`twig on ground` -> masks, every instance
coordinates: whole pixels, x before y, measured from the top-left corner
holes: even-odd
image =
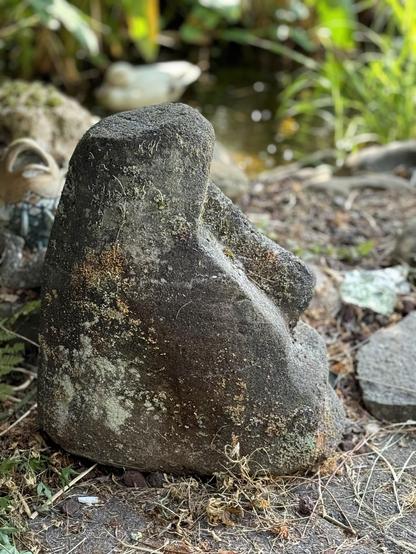
[[[0,437],[4,436],[5,435],[22,421],[36,408],[37,408],[37,403],[35,403],[21,416],[13,423],[5,429],[4,430],[0,432]]]
[[[9,334],[10,334],[27,342],[40,349],[40,345],[36,342],[16,332],[9,329],[2,324],[0,322],[0,329],[1,329]]]
[[[32,517],[32,513],[27,503],[22,494],[18,491],[16,491],[23,508],[27,516],[30,518]]]
[[[69,554],[73,552],[87,540],[87,537],[84,537],[84,538],[68,551],[66,554]]]
[[[94,464],[75,477],[72,481],[62,488],[43,504],[42,509],[52,505],[57,499],[74,485],[81,480],[94,469],[99,465],[95,462]],[[38,510],[32,513],[31,519],[35,519],[39,514]]]

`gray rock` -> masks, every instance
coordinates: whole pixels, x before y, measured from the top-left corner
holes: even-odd
[[[225,147],[218,142],[215,144],[213,158],[211,164],[211,177],[214,182],[222,191],[226,195],[235,202],[239,202],[249,192],[249,181],[246,175],[232,159]]]
[[[46,248],[39,248],[35,250],[28,250],[25,246],[25,239],[5,230],[1,230],[0,235],[0,286],[14,289],[25,288],[34,288],[38,287],[41,281],[41,274]]]
[[[413,312],[397,324],[391,327],[377,331],[359,351],[358,356],[358,377],[363,394],[364,403],[370,412],[376,417],[395,422],[405,421],[409,419],[416,419],[416,327],[416,312]]]
[[[261,172],[256,179],[259,182],[267,184],[270,183],[282,183],[288,180],[302,183],[306,183],[310,181],[317,182],[327,181],[333,176],[333,168],[325,164],[311,167],[309,166],[303,166],[297,162],[281,166],[280,166]]]
[[[353,171],[388,172],[392,172],[400,166],[411,169],[416,169],[416,140],[408,140],[394,142],[381,146],[373,146],[365,148],[356,153],[349,156],[346,162],[346,166]]]
[[[409,181],[401,177],[392,174],[372,173],[367,174],[348,176],[335,176],[328,179],[322,179],[319,175],[318,179],[313,178],[303,183],[304,187],[313,190],[336,194],[345,195],[350,194],[352,190],[368,189],[383,190],[395,190],[399,193],[414,193],[415,187]]]
[[[310,301],[314,278],[301,261],[256,231],[241,212],[208,179],[214,140],[213,128],[197,111],[180,104],[169,104],[118,114],[101,121],[84,135],[73,156],[45,262],[39,381],[39,410],[41,427],[59,444],[69,451],[107,464],[134,468],[142,471],[193,472],[208,474],[222,469],[230,461],[225,454],[251,456],[252,471],[261,467],[278,474],[305,469],[330,453],[339,440],[344,415],[338,399],[327,383],[328,370],[324,343],[316,332],[297,320]]]
[[[63,94],[51,85],[46,85],[39,82],[28,83],[23,81],[5,81],[0,87],[0,146],[6,146],[14,140],[23,137],[28,137],[33,139],[53,157],[59,165],[66,165],[77,143],[87,129],[99,119],[85,109],[75,100]]]

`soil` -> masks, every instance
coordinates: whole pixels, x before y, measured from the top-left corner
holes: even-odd
[[[8,522],[20,531],[13,536],[17,547],[35,553],[100,554],[141,552],[235,554],[279,552],[290,554],[381,553],[416,552],[416,423],[389,424],[374,420],[362,406],[359,386],[355,377],[355,357],[358,347],[377,329],[396,323],[416,307],[416,291],[414,285],[411,293],[398,299],[394,315],[387,317],[349,305],[343,305],[335,317],[329,313],[309,309],[304,318],[325,337],[329,354],[331,373],[330,379],[344,403],[349,422],[343,441],[334,456],[308,474],[275,478],[264,476],[251,477],[244,472],[248,460],[236,460],[243,477],[232,466],[210,480],[154,474],[123,479],[123,471],[101,467],[64,453],[38,432],[35,408],[17,425],[5,433],[0,451],[3,460],[13,459],[26,460],[8,473],[0,469],[0,489],[16,500],[8,514]],[[406,221],[416,216],[416,195],[394,191],[355,190],[345,195],[307,190],[296,176],[272,182],[253,182],[251,196],[245,200],[244,211],[275,241],[324,269],[335,281],[340,272],[356,267],[379,268],[394,264],[394,238]],[[63,484],[93,467],[82,479],[50,503],[38,483],[43,482],[52,495],[62,490]],[[0,423],[0,433],[34,404],[33,395],[19,413]],[[97,496],[99,503],[89,506],[77,501],[80,496]],[[33,459],[40,460],[36,471],[27,469]],[[74,471],[64,481],[62,477],[67,467]],[[156,486],[145,486],[144,478]]]

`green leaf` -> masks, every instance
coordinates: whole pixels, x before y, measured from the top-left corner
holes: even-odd
[[[0,476],[8,475],[9,474],[16,468],[19,463],[19,459],[15,458],[9,458],[0,462]]]
[[[205,30],[195,27],[186,23],[184,23],[179,30],[181,39],[185,42],[191,44],[201,45],[205,45],[209,43],[209,37]]]
[[[122,0],[122,5],[124,10],[127,23],[129,36],[136,45],[143,58],[147,61],[152,61],[157,57],[158,51],[158,44],[157,40],[159,31],[159,0]]]
[[[29,0],[29,3],[35,12],[42,20],[47,25],[52,25],[54,20],[62,24],[78,41],[82,45],[86,48],[88,52],[92,55],[98,54],[99,50],[99,46],[97,37],[95,33],[89,25],[87,16],[80,10],[71,4],[66,0]]]
[[[315,69],[318,64],[313,59],[302,54],[278,42],[258,37],[255,32],[239,28],[232,28],[222,31],[219,36],[223,39],[241,44],[249,44],[288,58],[310,69]]]
[[[352,50],[355,46],[354,34],[357,24],[356,17],[352,0],[312,0],[310,3],[315,7],[319,21],[320,35],[324,40],[327,39],[331,45],[344,50]]]
[[[200,5],[203,7],[208,8],[216,12],[231,23],[236,22],[241,18],[242,12],[242,4],[241,0],[234,0],[234,2],[227,1],[221,0],[198,0]]]
[[[6,511],[9,507],[12,501],[12,499],[8,496],[0,496],[0,512],[2,511]]]
[[[16,548],[14,544],[12,544],[9,537],[11,528],[2,528],[0,531],[0,554],[32,554],[32,551],[20,551]]]
[[[373,240],[369,240],[359,244],[356,248],[358,255],[361,257],[367,256],[369,254],[374,250],[375,246],[375,242]]]
[[[0,383],[0,401],[3,401],[7,399],[13,392],[13,388],[10,386],[6,384]]]
[[[37,493],[39,496],[43,496],[47,498],[49,500],[52,496],[52,492],[50,488],[45,484],[42,482],[40,482],[37,486]]]
[[[60,472],[60,480],[62,484],[62,486],[66,486],[77,473],[73,468],[72,466],[70,466],[63,468]]]

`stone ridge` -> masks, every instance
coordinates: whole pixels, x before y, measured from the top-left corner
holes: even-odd
[[[90,128],[85,134],[83,140],[104,138],[123,142],[140,142],[142,135],[146,137],[153,134],[160,136],[165,133],[176,135],[189,145],[197,145],[201,142],[216,141],[212,125],[197,111],[184,104],[178,103],[173,103],[146,107],[140,109],[117,113],[103,119]],[[167,106],[169,111],[165,111]]]

